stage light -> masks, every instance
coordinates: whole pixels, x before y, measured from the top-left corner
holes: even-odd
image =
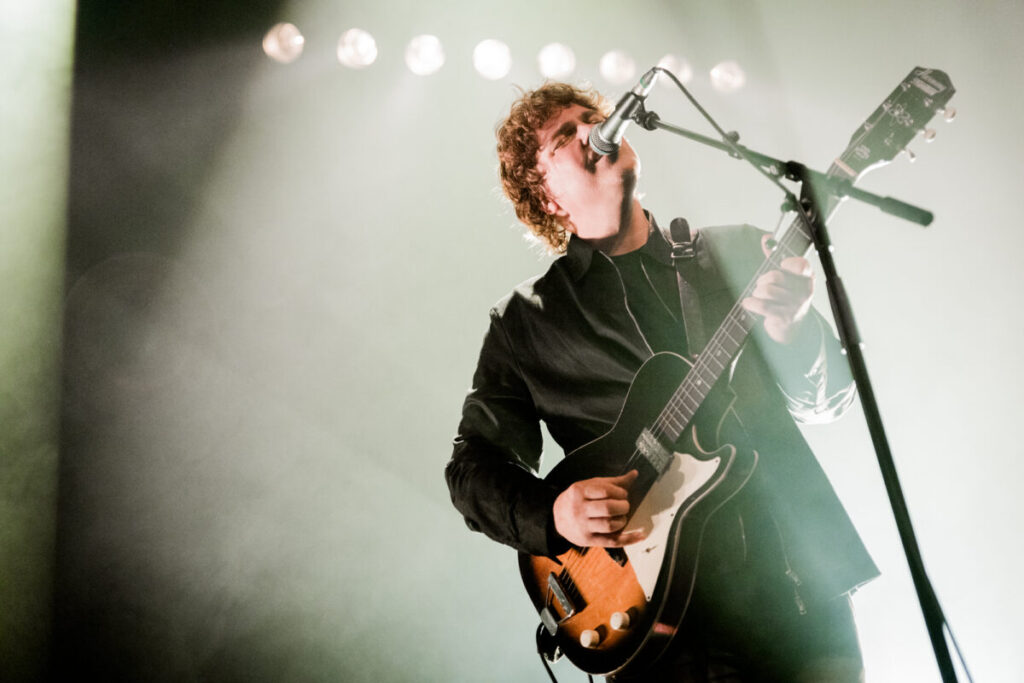
[[[636,68],[634,60],[626,52],[619,50],[614,50],[606,53],[601,57],[599,68],[601,74],[605,80],[614,85],[620,85],[629,81],[635,76]]]
[[[376,42],[372,35],[367,32],[357,28],[353,28],[344,32],[338,41],[337,56],[340,63],[349,68],[358,69],[368,66],[374,62],[378,54]]]
[[[745,74],[741,67],[734,61],[724,61],[713,67],[710,73],[712,86],[718,91],[724,93],[732,93],[742,88],[746,80]]]
[[[435,36],[427,34],[414,37],[409,43],[405,52],[405,60],[408,67],[415,75],[430,75],[439,70],[444,65],[445,55],[441,41]]]
[[[563,79],[567,77],[576,69],[576,59],[574,53],[568,46],[558,43],[552,43],[543,47],[538,54],[537,62],[540,72],[545,78],[556,79]]]
[[[693,70],[690,64],[684,59],[672,54],[667,54],[660,59],[657,65],[666,69],[676,76],[684,85],[689,83],[693,77]],[[675,87],[675,85],[670,78],[663,78],[659,81],[664,85]]]
[[[486,39],[477,44],[473,52],[473,60],[474,66],[480,75],[487,79],[494,80],[502,78],[508,74],[511,68],[511,54],[508,45],[500,41],[492,39]]]
[[[264,52],[271,58],[280,63],[286,64],[295,60],[302,54],[305,40],[298,28],[290,23],[278,23],[269,30],[265,36],[262,44]]]

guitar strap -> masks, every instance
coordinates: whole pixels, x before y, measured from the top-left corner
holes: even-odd
[[[699,297],[693,286],[685,277],[683,271],[685,264],[693,262],[697,254],[693,237],[687,220],[683,218],[674,218],[670,224],[670,233],[668,237],[671,248],[671,256],[676,272],[683,323],[686,336],[688,352],[695,358],[707,343]]]

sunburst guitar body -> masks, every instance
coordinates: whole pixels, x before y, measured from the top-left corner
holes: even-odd
[[[659,353],[647,361],[636,375],[615,426],[603,436],[572,452],[549,473],[545,480],[563,486],[593,476],[615,476],[635,468],[640,473],[629,494],[632,512],[627,529],[644,529],[646,539],[623,549],[573,548],[554,558],[520,554],[520,570],[527,589],[551,637],[557,636],[558,648],[583,670],[604,675],[654,660],[667,646],[683,620],[695,580],[704,527],[711,514],[745,485],[756,464],[757,452],[725,444],[711,451],[704,449],[698,426],[691,426],[672,448],[657,453],[663,458],[653,465],[636,445],[692,367],[687,360],[675,354]],[[706,439],[717,442],[719,419],[731,400],[726,391],[718,401],[710,397],[695,418],[695,424],[707,424]],[[673,596],[659,601],[655,596]]]

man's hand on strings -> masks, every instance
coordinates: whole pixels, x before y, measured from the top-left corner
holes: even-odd
[[[776,342],[787,344],[796,339],[810,309],[814,286],[814,275],[809,262],[800,256],[792,256],[781,260],[779,269],[770,271],[760,276],[751,295],[742,301],[743,308],[764,318],[763,324],[768,336]],[[766,234],[762,239],[762,247],[767,257],[772,251],[772,238]]]
[[[628,490],[639,474],[635,469],[618,477],[597,477],[575,482],[563,491],[556,499],[553,506],[555,530],[575,546],[621,547],[642,540],[647,534],[638,530],[624,532],[630,507],[628,500]]]
[[[630,508],[628,497],[629,488],[638,476],[638,472],[634,470],[618,477],[597,477],[575,482],[563,491],[556,499],[553,506],[555,530],[570,542],[578,546],[621,547],[641,540],[647,535],[639,530],[624,532]]]

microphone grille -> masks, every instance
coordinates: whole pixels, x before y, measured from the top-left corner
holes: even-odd
[[[592,150],[598,154],[604,156],[617,151],[619,145],[604,138],[601,125],[597,125],[592,128],[589,137],[589,144]]]

